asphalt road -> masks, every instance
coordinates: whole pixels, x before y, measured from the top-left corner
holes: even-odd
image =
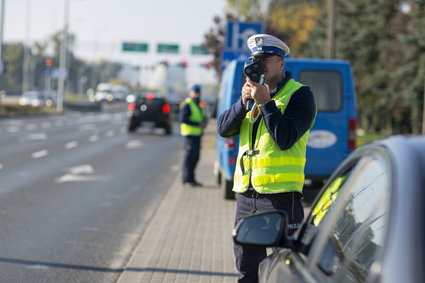
[[[170,136],[163,135],[161,130],[141,129],[133,134],[127,134],[125,112],[115,113],[75,113],[53,116],[0,119],[0,282],[115,282],[132,252],[148,222],[154,213],[161,199],[175,178],[181,162],[182,141],[177,130]]]

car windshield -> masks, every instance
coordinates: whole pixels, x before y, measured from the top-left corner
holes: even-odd
[[[388,219],[391,188],[391,169],[383,156],[371,151],[361,157],[353,160],[345,166],[328,182],[314,206],[300,236],[312,261],[317,261],[317,265],[322,272],[328,276],[338,278],[335,282],[345,282],[344,274],[350,274],[362,282],[367,276],[372,265],[381,251],[384,244],[389,223]]]

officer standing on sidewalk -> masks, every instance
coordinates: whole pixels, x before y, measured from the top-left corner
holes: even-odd
[[[290,234],[297,229],[304,216],[302,201],[302,193],[304,178],[304,167],[306,159],[306,147],[309,131],[315,121],[316,107],[313,95],[309,88],[292,79],[291,73],[284,71],[285,61],[284,56],[288,55],[290,50],[284,42],[273,36],[265,34],[258,34],[249,38],[247,43],[251,53],[251,58],[261,62],[264,70],[265,80],[264,84],[254,82],[247,77],[241,92],[242,97],[219,117],[217,124],[219,134],[225,138],[240,134],[240,143],[235,173],[233,190],[237,193],[235,224],[242,218],[253,213],[274,210],[283,210],[288,213]],[[258,282],[258,265],[267,256],[265,247],[243,246],[235,244],[234,249],[236,260],[236,266],[239,272],[239,282]],[[254,113],[258,113],[257,120],[252,119],[250,109],[246,109],[248,100],[254,100],[258,106],[253,106]]]
[[[204,108],[201,107],[200,103],[201,87],[198,85],[194,85],[190,90],[188,99],[187,98],[181,103],[179,117],[181,127],[180,131],[182,136],[185,138],[184,147],[185,152],[184,154],[182,182],[184,186],[195,187],[199,187],[203,185],[197,181],[195,177],[195,170],[200,157],[201,142],[201,138],[203,134],[203,130],[206,126],[207,120]]]

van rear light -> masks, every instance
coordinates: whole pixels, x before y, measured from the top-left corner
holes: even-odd
[[[162,109],[163,113],[169,113],[170,111],[170,106],[166,104],[162,106]]]
[[[228,161],[229,164],[233,165],[235,163],[235,159],[233,158],[229,158]]]
[[[227,148],[235,148],[236,144],[235,143],[235,138],[231,137],[232,138],[225,138],[224,147]]]
[[[349,130],[348,143],[348,147],[351,151],[352,150],[356,149],[356,130],[357,120],[355,119],[350,119],[349,122]]]
[[[134,103],[129,103],[128,106],[128,110],[130,111],[134,111],[136,108],[136,103],[132,102]]]

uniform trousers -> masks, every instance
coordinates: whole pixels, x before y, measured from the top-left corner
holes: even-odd
[[[184,136],[184,155],[182,175],[182,182],[185,183],[185,182],[192,183],[196,182],[195,174],[195,170],[200,157],[201,141],[201,136]]]
[[[263,212],[277,210],[284,210],[288,215],[289,224],[288,233],[291,234],[296,231],[297,227],[302,221],[304,217],[304,212],[302,202],[302,194],[295,192],[289,192],[273,194],[260,194],[253,190],[249,190],[244,193],[237,193],[236,198],[237,202],[236,209],[235,226],[241,218],[256,212]],[[265,247],[253,246],[245,246],[234,244],[234,251],[236,262],[236,266],[239,272],[238,282],[250,282],[254,283],[258,282],[258,268],[259,264],[267,255]]]

